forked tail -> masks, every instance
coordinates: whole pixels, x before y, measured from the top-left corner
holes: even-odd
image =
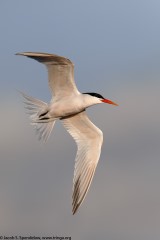
[[[24,99],[25,99],[24,102],[26,106],[24,107],[28,110],[27,112],[30,116],[31,121],[31,125],[33,125],[39,138],[40,141],[41,139],[45,142],[47,141],[50,135],[52,130],[55,123],[55,120],[47,117],[48,109],[48,104],[40,100],[26,95],[25,93],[21,92],[20,92]]]

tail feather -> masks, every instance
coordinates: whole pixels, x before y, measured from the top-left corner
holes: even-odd
[[[35,123],[33,122],[31,123],[34,127],[36,131],[37,136],[38,134],[38,139],[41,140],[43,140],[45,142],[47,141],[50,135],[52,130],[55,123],[55,119],[54,121],[39,123],[41,122]]]
[[[47,107],[48,106],[47,103],[44,102],[38,99],[36,99],[25,94],[26,93],[21,92],[19,93],[23,96],[24,100],[25,105],[26,104],[25,108],[28,110],[28,114],[30,114],[33,118],[33,114],[34,114],[38,113],[37,114]]]
[[[33,125],[36,131],[36,133],[38,136],[39,140],[43,140],[45,142],[47,141],[50,135],[52,130],[55,123],[55,119],[51,119],[47,117],[44,115],[48,113],[47,109],[48,107],[47,103],[29,96],[22,92],[20,92],[24,99],[25,107],[28,111],[27,112],[30,116],[31,121],[31,125]],[[41,117],[42,116],[44,117]]]

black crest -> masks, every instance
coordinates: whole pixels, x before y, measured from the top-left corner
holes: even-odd
[[[102,99],[103,99],[105,98],[101,95],[97,93],[89,92],[85,93],[82,94],[88,94],[95,97]]]

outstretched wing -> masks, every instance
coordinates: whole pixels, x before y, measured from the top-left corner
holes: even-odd
[[[77,154],[75,162],[75,166],[73,182],[72,208],[73,215],[75,213],[81,204],[85,197],[89,188],[95,172],[97,164],[98,163],[101,151],[101,148],[103,140],[103,135],[100,129],[99,129],[90,121],[85,112],[82,112],[78,114],[68,118],[62,119],[64,125],[67,130],[75,140],[77,144],[78,147]]]
[[[74,81],[74,65],[69,59],[53,54],[34,52],[25,52],[23,53],[18,53],[15,55],[21,55],[26,56],[30,58],[32,58],[40,62],[41,63],[45,64],[48,70],[48,79],[52,94],[55,98],[62,98],[73,93],[78,93],[78,91]]]

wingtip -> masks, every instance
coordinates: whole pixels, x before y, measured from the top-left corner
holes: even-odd
[[[24,56],[26,55],[25,52],[17,52],[19,53],[15,53],[15,55],[19,55]]]
[[[75,213],[72,209],[72,214],[74,217]]]
[[[32,54],[29,52],[19,52],[14,55],[18,55],[27,56]]]
[[[40,56],[38,57],[43,56],[53,56],[53,54],[47,53],[37,52],[33,52],[27,51],[29,52],[19,52],[14,55],[21,55],[30,57],[31,56],[38,56],[36,57]]]
[[[77,206],[73,206],[72,211],[72,212],[73,217],[76,213],[78,209],[79,205]]]
[[[54,54],[38,52],[22,52],[14,54],[16,55],[25,56],[36,60],[41,63],[52,62],[52,64],[58,65],[57,64],[61,65],[65,65],[72,64],[74,67],[74,65],[71,60],[65,57]]]
[[[15,55],[21,55],[21,53],[15,53]]]
[[[75,204],[74,206],[72,202],[72,215],[76,215],[75,214],[77,210],[77,207],[76,209]]]

